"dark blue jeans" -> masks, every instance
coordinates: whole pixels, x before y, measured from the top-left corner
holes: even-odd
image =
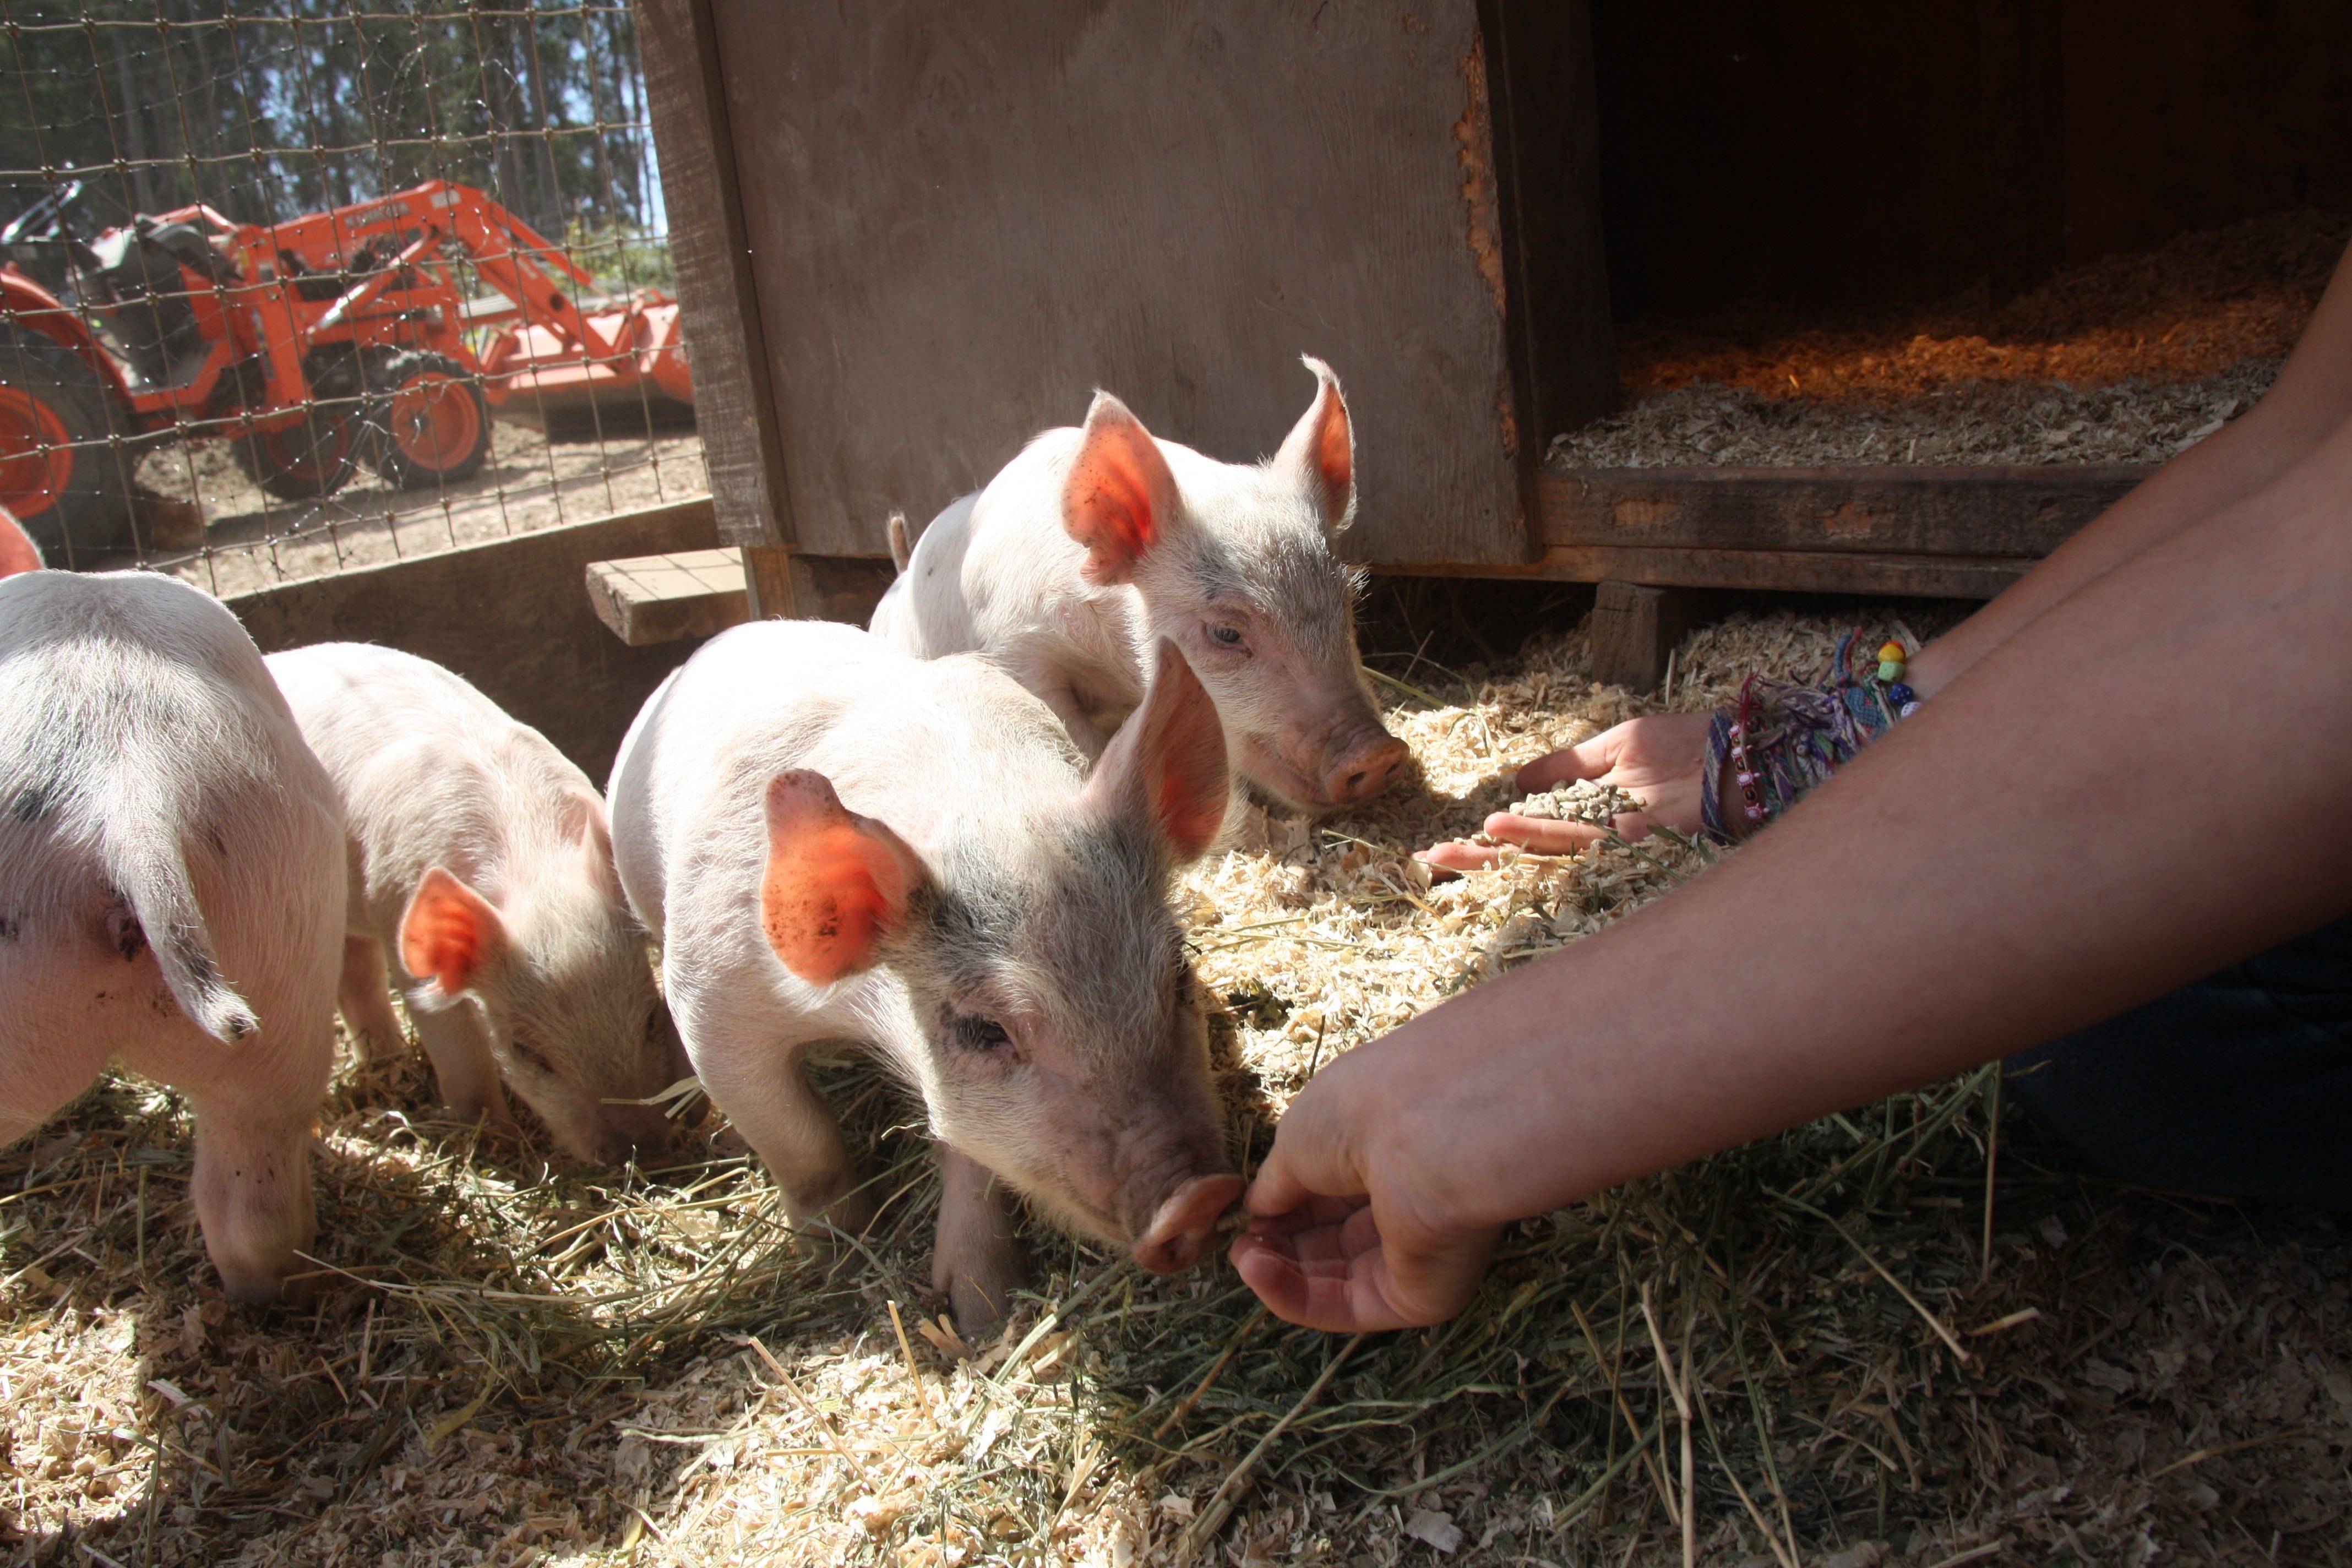
[[[2352,1211],[2352,917],[2347,917],[2100,1025],[2011,1058],[2005,1083],[2041,1124],[2073,1145],[2090,1163],[2132,1183],[2167,1189]]]

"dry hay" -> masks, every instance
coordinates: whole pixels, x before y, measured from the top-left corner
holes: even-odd
[[[1347,1342],[1268,1321],[1223,1267],[1164,1282],[1066,1238],[1036,1237],[1041,1289],[975,1361],[950,1361],[919,1317],[934,1190],[912,1113],[869,1069],[843,1068],[828,1083],[886,1204],[877,1236],[841,1263],[787,1247],[769,1187],[704,1132],[689,1163],[650,1175],[580,1173],[431,1119],[423,1068],[341,1072],[320,1135],[321,1263],[332,1286],[315,1310],[271,1315],[221,1302],[187,1212],[186,1113],[169,1094],[114,1079],[1,1160],[0,1483],[21,1562],[124,1563],[1172,1563],[1199,1537],[1218,1563],[1620,1563],[1677,1560],[1683,1510],[1709,1564],[2177,1561],[2343,1562],[2352,1415],[2352,1267],[2330,1222],[2136,1194],[2084,1177],[2006,1120],[1992,1184],[1985,1074],[1903,1095],[1513,1227],[1472,1310],[1442,1329]],[[1276,822],[1189,879],[1202,977],[1227,1006],[1218,1047],[1242,1141],[1261,1156],[1272,1118],[1324,1060],[1467,985],[1607,923],[1698,868],[1696,848],[1610,844],[1567,860],[1530,858],[1432,889],[1406,852],[1512,799],[1507,765],[1657,704],[1590,682],[1581,635],[1551,636],[1497,669],[1456,677],[1412,656],[1377,659],[1422,778],[1365,813],[1309,827]],[[1823,662],[1836,621],[1771,616],[1702,629],[1679,650],[1674,707],[1706,707],[1751,667],[1800,677]]]
[[[1620,374],[1629,399],[1623,412],[1553,442],[1552,459],[1572,466],[2159,463],[2257,401],[2299,336],[2352,232],[2352,219],[2303,208],[2180,237],[2152,251],[2107,258],[2063,272],[2020,299],[1996,308],[1981,289],[1924,308],[1890,307],[1824,320],[1782,308],[1747,306],[1693,321],[1635,322],[1622,333]]]

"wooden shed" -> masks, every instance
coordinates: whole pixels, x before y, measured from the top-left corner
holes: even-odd
[[[1588,5],[1582,0],[876,0],[852,6],[776,5],[762,0],[639,0],[642,39],[720,537],[743,547],[758,612],[851,613],[887,579],[887,516],[919,521],[985,479],[1039,428],[1077,421],[1094,387],[1116,390],[1155,431],[1233,460],[1268,452],[1308,396],[1301,352],[1337,366],[1357,420],[1362,514],[1345,549],[1380,572],[1530,576],[1601,583],[1990,596],[2137,479],[2140,467],[1882,462],[1806,468],[1546,465],[1547,444],[1611,409],[1619,395],[1618,322],[1756,297],[1823,308],[1930,299],[1985,278],[1998,299],[2064,265],[2294,203],[2352,204],[2352,14],[2319,0],[1958,0]]]

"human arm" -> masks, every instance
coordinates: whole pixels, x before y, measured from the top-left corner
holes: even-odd
[[[2352,251],[2347,252],[2299,342],[2273,384],[2251,411],[2171,460],[1960,625],[1918,651],[1905,678],[1923,697],[1931,695],[2053,606],[2100,575],[2254,493],[2297,464],[2352,415]],[[1523,794],[1583,777],[1618,787],[1648,804],[1648,811],[1619,819],[1616,831],[1636,838],[1656,824],[1691,834],[1698,830],[1698,775],[1706,759],[1706,714],[1669,714],[1635,718],[1578,745],[1561,749],[1522,766],[1515,781]],[[1486,836],[1543,853],[1570,853],[1601,837],[1602,830],[1583,824],[1544,821],[1497,813],[1483,825]],[[1423,858],[1457,871],[1491,864],[1498,858],[1493,848],[1456,841],[1433,847]]]
[[[1459,998],[1333,1062],[1295,1100],[1248,1197],[1255,1229],[1234,1248],[1242,1275],[1281,1316],[1330,1329],[1377,1329],[1438,1321],[1468,1301],[1497,1227],[1631,1178],[2010,1053],[2113,1014],[2344,912],[2352,898],[2352,426],[2345,426],[2271,487],[2109,569],[2019,630],[1731,861],[1600,935]],[[2240,783],[2225,816],[2197,786],[2226,766]]]
[[[2249,412],[2161,466],[2157,472],[2068,540],[1984,608],[1925,648],[1911,661],[1906,679],[1924,696],[1930,696],[2000,644],[2092,580],[2255,493],[2306,458],[2352,416],[2352,250],[2347,250],[2300,340],[2273,384]]]

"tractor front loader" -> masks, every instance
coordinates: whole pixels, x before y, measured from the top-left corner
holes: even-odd
[[[596,285],[557,247],[476,188],[441,181],[269,226],[236,224],[205,205],[134,219],[86,241],[74,233],[68,214],[81,188],[64,184],[0,231],[0,500],[57,561],[72,565],[133,544],[129,476],[142,450],[164,440],[226,439],[242,468],[268,494],[294,502],[331,495],[365,463],[400,489],[459,484],[479,471],[490,450],[493,405],[541,405],[627,391],[691,402],[672,301],[650,289],[584,313],[578,296]],[[502,298],[488,309],[462,295],[452,269],[460,260]],[[478,355],[467,339],[488,333]]]

